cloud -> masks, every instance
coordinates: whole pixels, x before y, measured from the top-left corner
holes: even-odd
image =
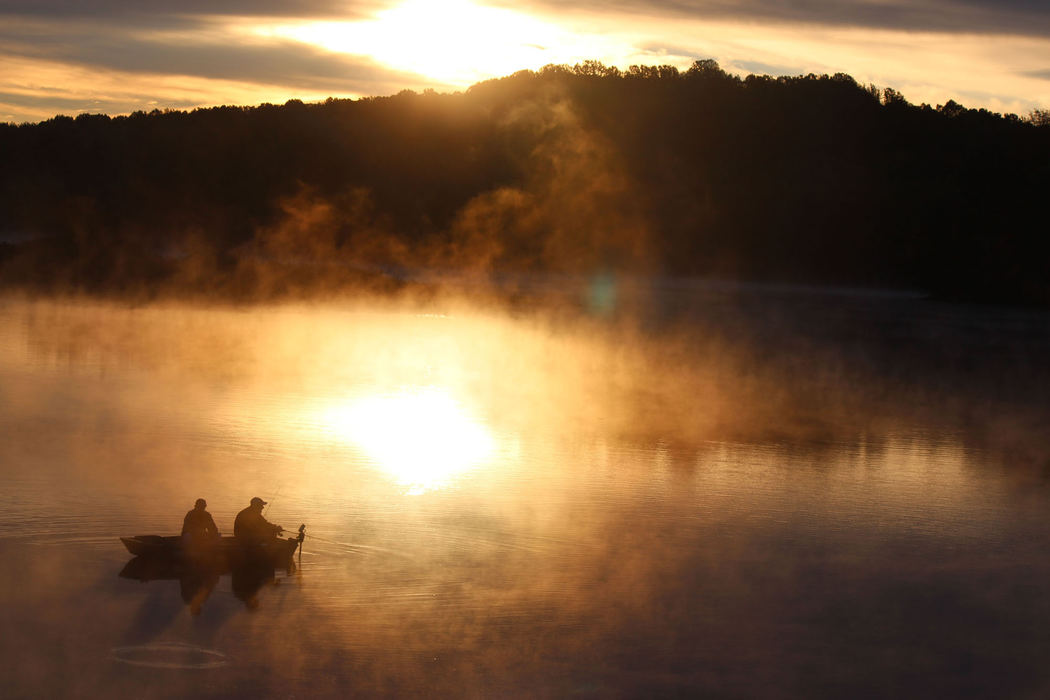
[[[405,82],[377,67],[361,63],[359,77],[347,76],[341,84],[347,89],[342,95],[328,84],[317,87],[304,87],[308,80],[281,85],[256,83],[251,81],[154,73],[127,72],[49,60],[6,56],[0,53],[0,122],[20,123],[45,120],[57,114],[100,113],[115,115],[136,111],[168,108],[183,109],[216,105],[254,105],[266,102],[282,103],[290,99],[321,100],[329,96],[351,96],[394,93],[406,87]]]
[[[1050,37],[1050,5],[1042,0],[803,0],[788,3],[777,0],[571,0],[536,0],[531,4],[563,12],[628,13],[650,17],[687,18],[701,20],[779,22],[844,27],[956,33],[1003,33]]]
[[[141,23],[135,26],[95,19],[80,19],[57,22],[44,18],[17,17],[0,25],[0,121],[14,122],[37,121],[61,113],[96,112],[115,114],[158,108],[187,108],[217,104],[256,104],[263,102],[389,94],[408,88],[439,87],[421,82],[420,77],[385,67],[369,57],[332,53],[304,43],[256,35],[238,21],[219,22],[184,18],[170,25]]]
[[[1042,36],[1050,36],[1050,5],[1043,0],[796,0],[790,3],[779,0],[532,0],[527,3],[477,0],[479,4],[500,5],[523,11],[526,4],[567,13],[615,14],[620,13],[711,20],[753,20],[880,29],[977,33],[1011,33]],[[116,20],[126,23],[171,25],[176,18],[199,17],[278,17],[308,19],[361,19],[398,4],[398,0],[183,0],[177,3],[159,0],[0,0],[0,16],[45,17],[62,20],[81,18]]]
[[[752,74],[780,76],[785,75],[797,75],[805,72],[797,66],[790,66],[783,64],[771,64],[758,61],[742,60],[736,60],[733,67]]]
[[[365,58],[326,52],[302,43],[272,39],[243,39],[225,32],[197,32],[189,37],[169,33],[129,35],[121,30],[91,23],[76,25],[61,32],[32,34],[16,27],[0,29],[0,50],[5,54],[138,74],[151,73],[251,82],[260,84],[296,86],[305,91],[315,92],[372,94],[376,88],[404,84],[409,76],[380,66]]]
[[[392,3],[372,2],[355,2],[351,0],[180,0],[176,3],[166,0],[92,0],[88,3],[81,0],[0,0],[0,15],[73,19],[77,18],[110,19],[119,18],[129,21],[152,23],[160,19],[166,24],[175,16],[237,16],[304,17],[354,17]]]
[[[1050,58],[1050,6],[1041,0],[802,0],[790,3],[767,0],[528,0],[521,2],[474,0],[479,4],[500,4],[550,27],[556,36],[534,62],[499,60],[498,49],[470,49],[463,58],[468,78],[434,77],[440,51],[419,64],[395,61],[399,51],[384,39],[383,52],[351,35],[337,47],[297,36],[260,32],[262,28],[321,21],[372,32],[364,22],[400,0],[185,0],[179,3],[157,0],[0,0],[0,121],[35,121],[62,112],[90,111],[117,114],[142,109],[270,102],[391,94],[406,88],[464,89],[470,82],[552,62],[566,64],[593,58],[624,68],[632,64],[668,63],[684,68],[697,58],[714,58],[731,71],[782,74],[847,72],[861,80],[902,89],[910,99],[933,102],[975,94],[999,95],[985,106],[1026,110],[1049,99],[1043,67]]]

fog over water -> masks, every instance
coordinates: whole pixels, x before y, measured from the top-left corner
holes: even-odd
[[[600,277],[540,279],[510,302],[464,303],[451,294],[424,302],[363,301],[259,306],[211,306],[5,299],[0,304],[0,550],[10,568],[0,583],[4,697],[315,697],[338,696],[523,697],[689,695],[712,697],[1038,697],[1050,690],[1044,659],[1050,647],[1050,442],[1045,431],[1050,384],[1050,316],[1041,312],[950,305],[901,294]],[[202,496],[224,535],[253,495],[270,501],[265,517],[291,530],[307,524],[299,570],[279,571],[248,594],[227,574],[190,604],[185,581],[119,577],[130,558],[118,536],[177,533],[184,513]]]

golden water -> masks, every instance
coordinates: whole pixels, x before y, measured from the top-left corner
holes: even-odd
[[[1041,657],[1048,649],[1050,511],[1041,365],[1014,396],[996,380],[1004,357],[1038,363],[1043,342],[1037,315],[1010,329],[991,324],[1007,355],[974,349],[976,389],[956,386],[972,369],[918,368],[889,376],[868,356],[888,352],[882,340],[820,338],[792,326],[768,346],[769,316],[751,315],[747,331],[724,328],[742,310],[685,324],[474,308],[339,305],[213,308],[11,301],[0,305],[0,550],[9,566],[0,586],[6,685],[14,697],[307,697],[377,695],[513,697],[695,694],[734,697],[1037,696],[1050,685]],[[306,522],[308,534],[298,572],[279,572],[247,608],[225,576],[197,610],[183,603],[179,580],[136,582],[116,576],[129,558],[117,536],[174,533],[195,499],[203,496],[222,531],[256,494],[271,502],[265,516],[291,530]],[[938,317],[951,342],[970,342],[995,317],[945,308]],[[930,332],[930,309],[910,300],[892,312],[911,319],[890,345]],[[814,309],[805,314],[843,315],[841,305]]]

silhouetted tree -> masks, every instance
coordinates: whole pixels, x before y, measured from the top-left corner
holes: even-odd
[[[1050,110],[1033,109],[1028,116],[1028,121],[1037,126],[1050,126]]]
[[[749,278],[920,287],[947,296],[1050,304],[1050,285],[1042,268],[1050,250],[1042,227],[1044,190],[1050,179],[1050,132],[1046,110],[1035,110],[1024,120],[950,102],[936,108],[911,105],[897,90],[860,86],[848,74],[738,78],[711,60],[698,60],[685,72],[670,66],[632,66],[624,72],[591,60],[571,67],[554,65],[476,84],[461,94],[404,91],[390,97],[175,111],[137,112],[126,117],[59,116],[38,124],[0,126],[0,282],[40,288],[69,287],[98,291],[188,285],[221,293],[248,293],[265,272],[273,275],[272,293],[310,293],[312,279],[327,286],[407,265],[441,264],[472,267],[586,269],[593,265]]]

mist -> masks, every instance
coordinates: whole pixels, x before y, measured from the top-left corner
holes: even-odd
[[[432,690],[478,694],[626,694],[724,688],[759,696],[787,683],[799,693],[812,691],[812,675],[797,675],[798,654],[862,627],[833,659],[869,648],[913,649],[918,669],[936,670],[983,638],[996,669],[1024,671],[1025,659],[992,651],[1000,633],[956,617],[962,608],[1001,616],[1013,567],[1041,567],[1033,545],[1042,535],[1043,476],[1049,453],[1043,433],[1046,335],[1039,314],[961,311],[913,298],[821,295],[811,290],[724,288],[617,290],[630,314],[592,310],[586,285],[567,284],[548,308],[515,300],[479,304],[455,295],[260,305],[4,300],[0,362],[7,489],[2,547],[37,585],[4,587],[8,628],[28,631],[5,651],[20,662],[15,696],[47,688],[64,695],[127,692],[146,697],[311,693],[397,695]],[[245,607],[222,578],[196,615],[181,600],[174,582],[121,580],[117,534],[170,531],[193,499],[205,494],[222,530],[253,493],[273,500],[268,516],[288,527],[309,521],[301,568],[258,589],[255,609]],[[402,471],[346,422],[362,398],[373,414],[391,400],[394,441],[431,440],[409,458],[442,465],[444,444],[425,426],[435,393],[449,400],[437,405],[486,431],[488,452],[441,474]],[[1022,593],[1031,621],[1002,628],[1037,646],[1038,599]],[[888,661],[863,666],[840,681],[845,689],[901,669]],[[954,631],[945,642],[911,637],[913,616]],[[924,686],[951,693],[972,686],[975,676],[964,672]],[[156,684],[154,663],[175,666],[167,683]],[[770,643],[789,629],[794,650]],[[875,575],[864,561],[893,565]],[[983,347],[979,362],[961,348]],[[55,667],[81,670],[53,679]],[[976,572],[960,580],[957,565]]]

